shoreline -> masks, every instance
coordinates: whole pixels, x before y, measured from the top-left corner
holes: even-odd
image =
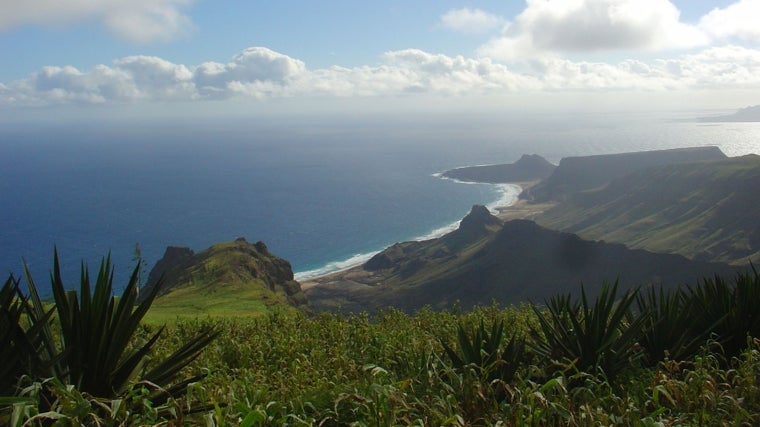
[[[485,183],[491,185],[512,188],[516,187],[520,190],[512,194],[508,189],[504,188],[501,198],[486,207],[498,218],[503,221],[518,219],[533,219],[552,206],[552,204],[530,204],[519,197],[522,192],[538,183],[538,181],[493,184]],[[339,269],[322,274],[300,279],[296,276],[295,280],[299,281],[303,291],[323,284],[347,280],[357,283],[366,283],[372,281],[370,275],[363,272],[358,272],[357,269],[373,256],[386,248],[381,250],[370,254],[357,255],[346,260],[327,264],[324,268],[332,265],[338,267]],[[460,220],[447,226],[442,227],[418,238],[410,239],[410,241],[419,241],[428,240],[440,237],[456,229],[461,221]],[[311,270],[299,274],[307,273],[319,270]]]

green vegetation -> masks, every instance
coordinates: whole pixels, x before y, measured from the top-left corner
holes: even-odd
[[[533,348],[547,363],[564,367],[571,366],[575,369],[595,374],[600,373],[608,379],[614,379],[620,372],[636,363],[641,357],[642,349],[638,342],[645,321],[649,314],[645,311],[632,316],[631,307],[635,299],[636,291],[627,291],[617,300],[617,282],[611,287],[604,283],[599,295],[592,306],[589,302],[584,288],[581,289],[581,302],[573,302],[570,295],[557,296],[549,299],[545,313],[534,306],[540,327],[531,331],[533,339]]]
[[[102,262],[93,288],[87,267],[82,265],[79,293],[66,289],[61,278],[58,257],[55,252],[51,283],[55,306],[47,312],[39,297],[35,283],[29,272],[25,270],[30,296],[26,299],[19,290],[19,282],[11,275],[0,292],[0,336],[4,337],[3,347],[14,351],[2,351],[1,365],[11,367],[3,378],[3,395],[14,394],[18,397],[5,401],[13,404],[10,416],[2,414],[0,419],[14,426],[21,425],[20,413],[24,413],[43,424],[51,420],[69,420],[63,424],[82,422],[98,424],[102,417],[111,417],[116,413],[126,417],[148,404],[156,417],[177,416],[177,407],[164,405],[184,395],[190,384],[200,380],[202,374],[182,379],[185,367],[218,335],[212,327],[200,328],[173,351],[154,359],[155,346],[163,332],[163,327],[141,338],[135,338],[142,319],[156,296],[158,286],[138,305],[136,299],[140,264],[135,268],[120,298],[113,297],[113,272],[109,257]]]
[[[34,296],[22,299],[16,279],[10,277],[0,293],[2,337],[12,344],[46,343],[46,336],[36,324],[41,321],[54,338],[53,358],[40,358],[43,369],[50,362],[69,365],[51,376],[21,375],[13,396],[1,399],[3,423],[13,425],[271,425],[376,426],[409,425],[425,426],[568,425],[756,425],[760,420],[760,341],[755,339],[760,275],[756,272],[737,276],[731,282],[715,277],[673,293],[627,291],[618,296],[616,285],[604,286],[596,299],[566,295],[547,300],[545,308],[527,305],[514,307],[480,306],[468,312],[421,310],[411,315],[392,309],[381,310],[376,316],[328,314],[313,316],[283,308],[258,317],[210,317],[179,321],[164,328],[142,323],[126,335],[100,321],[107,333],[79,328],[79,339],[129,336],[118,362],[102,372],[98,393],[86,389],[86,369],[74,376],[76,362],[87,356],[71,345],[71,319],[128,319],[131,326],[146,306],[123,311],[135,303],[130,285],[120,298],[107,297],[110,267],[105,260],[91,295],[85,270],[79,293],[56,291],[55,315],[34,308],[26,319],[21,311],[40,301]],[[665,319],[679,318],[668,311],[701,306],[704,301],[716,301],[714,310],[693,322],[682,343],[687,349],[649,348],[648,343],[664,337],[651,332],[662,327]],[[147,373],[164,371],[165,361],[191,348],[183,359],[191,363],[177,374],[203,371],[207,376],[179,382],[183,393],[146,380]],[[131,371],[121,367],[137,356],[140,375],[121,375],[118,382],[110,373]],[[89,364],[108,359],[97,345],[86,350]],[[200,335],[205,340],[203,353],[195,343]],[[697,334],[695,325],[710,325]],[[161,346],[153,345],[161,333]]]

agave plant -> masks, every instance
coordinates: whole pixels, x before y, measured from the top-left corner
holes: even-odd
[[[628,290],[618,300],[616,296],[618,283],[611,285],[604,283],[593,305],[589,304],[585,289],[581,286],[581,302],[572,302],[570,295],[562,295],[553,297],[547,301],[545,312],[536,306],[533,307],[539,322],[538,329],[532,327],[530,347],[542,358],[551,365],[564,366],[570,365],[577,369],[592,373],[602,372],[610,381],[623,369],[639,359],[643,353],[637,341],[648,314],[633,317],[630,310],[637,291]]]
[[[20,323],[21,315],[23,311],[21,300],[18,293],[18,281],[11,275],[6,281],[0,291],[0,342],[7,343],[0,347],[0,395],[7,396],[15,394],[15,383],[24,372],[24,365],[18,347],[25,345],[26,338]]]
[[[42,325],[48,321],[52,313],[52,309],[43,313],[41,317],[31,317],[28,309],[28,301],[21,293],[19,287],[19,281],[11,274],[0,290],[0,340],[3,344],[0,348],[0,396],[8,396],[15,395],[17,391],[17,382],[24,375],[39,377],[49,375],[55,361],[53,357],[45,357],[41,351],[44,345]]]
[[[136,306],[137,290],[140,265],[136,266],[120,297],[113,296],[113,270],[109,256],[101,262],[100,268],[93,288],[91,284],[88,268],[82,263],[79,294],[73,290],[66,290],[61,276],[58,255],[56,250],[51,281],[57,319],[60,323],[60,340],[55,340],[49,322],[37,322],[44,342],[38,351],[47,360],[56,360],[51,373],[56,377],[80,391],[99,397],[116,397],[125,393],[138,381],[147,381],[161,387],[175,398],[185,392],[188,382],[198,378],[176,382],[180,371],[192,361],[217,335],[217,330],[203,329],[178,350],[149,370],[144,368],[152,348],[157,342],[164,328],[161,328],[145,342],[135,345],[132,341],[137,328],[156,296],[160,286],[156,286],[140,304]],[[25,265],[25,272],[30,292],[30,314],[32,319],[45,320],[42,302],[31,274]],[[60,342],[60,358],[55,359],[55,342]],[[164,396],[156,396],[157,400],[165,400]]]
[[[468,367],[475,368],[483,378],[490,382],[497,380],[504,382],[511,382],[517,370],[529,357],[525,349],[525,338],[519,338],[514,334],[503,349],[501,348],[504,332],[504,321],[497,321],[493,323],[490,333],[486,330],[482,319],[479,327],[468,333],[462,323],[458,325],[458,352],[442,341],[443,347],[454,369],[461,372]]]
[[[724,354],[729,357],[737,356],[746,348],[749,337],[755,338],[760,337],[760,310],[758,306],[760,302],[760,275],[753,265],[752,272],[744,272],[737,275],[732,283],[718,276],[711,278],[706,278],[695,287],[689,287],[687,298],[691,300],[695,307],[693,318],[694,324],[714,335],[723,348]]]
[[[636,299],[639,313],[648,313],[644,323],[640,341],[647,354],[646,360],[649,366],[653,366],[666,358],[679,361],[690,359],[697,354],[709,335],[710,328],[702,327],[694,320],[698,317],[693,298],[688,298],[681,289],[667,289],[661,286],[649,288],[645,293],[637,294]]]

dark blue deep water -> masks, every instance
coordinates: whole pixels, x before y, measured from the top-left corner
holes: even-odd
[[[568,122],[552,117],[527,123],[523,120],[364,119],[351,121],[309,119],[275,122],[260,120],[77,123],[62,125],[5,124],[0,130],[0,272],[20,274],[25,259],[40,285],[45,289],[54,246],[58,248],[67,281],[77,279],[81,259],[95,269],[101,257],[111,252],[118,280],[124,282],[133,266],[134,245],[139,244],[149,268],[160,258],[167,245],[189,246],[198,252],[215,243],[245,236],[251,243],[262,239],[273,253],[290,261],[295,272],[329,271],[396,242],[421,237],[461,219],[473,204],[490,204],[502,197],[498,188],[488,185],[467,185],[437,178],[433,174],[457,166],[515,161],[524,153],[538,153],[555,163],[565,156],[696,145],[720,145],[730,156],[759,151],[757,125],[735,124],[707,127],[692,123],[656,121],[657,130],[634,120],[599,118]]]

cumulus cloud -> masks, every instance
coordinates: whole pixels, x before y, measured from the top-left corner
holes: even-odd
[[[501,37],[496,38],[480,48],[479,53],[484,56],[508,60],[533,57],[554,53],[646,50],[651,51],[700,46],[708,44],[708,38],[700,29],[680,22],[678,9],[667,0],[570,0],[559,2],[549,2],[542,0],[528,0],[525,10],[518,15]]]
[[[231,62],[224,64],[213,62],[206,62],[197,67],[193,74],[193,81],[202,95],[213,97],[226,97],[236,93],[239,93],[261,97],[281,92],[280,88],[289,80],[306,71],[305,64],[301,61],[263,47],[251,47],[236,55]]]
[[[24,25],[66,26],[83,21],[92,20],[99,21],[115,35],[127,40],[140,43],[159,41],[167,41],[183,35],[192,29],[191,19],[180,11],[189,4],[190,0],[37,0],[33,1],[0,1],[0,31]]]
[[[440,22],[443,27],[459,32],[470,33],[482,33],[491,31],[503,25],[505,21],[498,16],[479,9],[463,8],[459,9],[454,9],[450,10],[440,17]]]
[[[631,59],[615,63],[580,61],[548,56],[531,60],[520,71],[487,58],[470,58],[429,53],[415,48],[384,53],[382,65],[347,68],[335,66],[312,70],[299,60],[263,47],[251,47],[237,54],[227,63],[207,62],[194,66],[173,63],[153,56],[130,56],[84,71],[71,67],[46,66],[23,80],[0,84],[0,104],[7,106],[160,102],[239,98],[268,99],[299,97],[360,97],[434,95],[452,97],[548,92],[587,91],[659,91],[709,89],[760,90],[760,50],[730,45],[703,49],[699,52],[673,58],[644,61]]]
[[[760,0],[741,0],[725,8],[715,8],[700,20],[699,27],[715,38],[720,39],[736,38],[745,40],[756,41],[760,41],[760,26],[757,21],[760,16]]]

